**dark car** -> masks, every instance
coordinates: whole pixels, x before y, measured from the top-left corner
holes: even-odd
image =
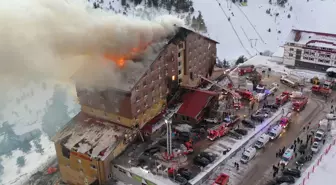
[[[278,183],[274,180],[270,180],[268,181],[263,185],[278,185]]]
[[[303,151],[304,153],[307,148],[307,145],[306,144],[302,144],[299,146],[299,150],[298,151],[303,153]]]
[[[296,162],[297,165],[301,166],[308,161],[308,160],[307,156],[301,156]]]
[[[160,148],[158,147],[154,147],[147,149],[144,151],[144,155],[149,156],[153,155],[158,152],[160,152]]]
[[[244,119],[243,121],[242,119],[242,124],[249,128],[255,128],[255,124],[252,120]]]
[[[244,136],[248,134],[248,131],[245,129],[235,129],[234,131],[239,134]]]
[[[230,130],[228,133],[229,136],[235,139],[239,139],[238,140],[242,139],[242,135],[234,131]]]
[[[209,160],[205,158],[200,156],[196,156],[193,160],[194,164],[199,166],[204,167],[208,165],[209,163],[210,165],[210,161]]]
[[[278,110],[279,109],[279,105],[275,103],[271,103],[273,104],[269,104],[265,105],[265,108],[268,108],[274,110]]]
[[[207,152],[202,152],[199,154],[202,158],[203,157],[207,159],[211,162],[215,161],[215,160],[217,157],[215,154]]]
[[[276,181],[278,184],[287,183],[291,184],[295,183],[295,178],[292,176],[285,175],[285,176],[280,177],[276,179]]]
[[[191,173],[188,169],[184,168],[179,168],[178,170],[178,174],[179,174],[184,178],[188,180],[190,180],[192,177],[192,171]]]
[[[301,177],[301,171],[297,169],[289,168],[287,168],[283,171],[283,175],[296,177],[297,178]]]
[[[172,177],[172,180],[177,183],[181,185],[187,185],[188,184],[188,180],[181,176],[181,175],[177,175],[174,177]]]
[[[264,121],[265,119],[264,115],[263,115],[259,113],[255,113],[251,115],[251,120],[252,120],[260,122]]]

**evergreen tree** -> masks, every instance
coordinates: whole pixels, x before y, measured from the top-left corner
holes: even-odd
[[[191,27],[196,30],[198,30],[199,29],[197,21],[194,15],[191,22]]]
[[[22,152],[27,153],[31,150],[32,146],[30,143],[31,142],[24,142],[20,144],[19,148]]]
[[[43,154],[44,152],[44,150],[40,142],[42,141],[40,140],[42,139],[38,138],[33,141],[33,142],[35,146],[37,154],[38,153]]]
[[[67,95],[65,89],[62,88],[58,86],[55,86],[53,95],[51,99],[51,104],[48,106],[46,111],[42,119],[42,129],[50,138],[54,136],[58,130],[64,126],[70,119],[67,108],[68,109],[67,105],[64,104],[67,100]]]
[[[236,61],[235,65],[236,64],[237,65],[245,62],[245,60],[244,56],[240,56]]]
[[[203,17],[200,11],[199,12],[197,19],[196,18],[198,25],[199,31],[206,32],[207,32],[207,28],[204,21]]]
[[[122,6],[126,6],[126,0],[121,0],[121,4]]]
[[[188,14],[185,19],[185,24],[189,26],[191,23],[191,14]]]
[[[20,156],[19,158],[18,156],[16,163],[18,167],[23,167],[25,164],[26,160],[24,156]]]

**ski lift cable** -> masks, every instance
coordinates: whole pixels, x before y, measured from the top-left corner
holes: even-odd
[[[243,43],[234,27],[231,21],[229,21],[230,24],[238,39],[241,45],[250,57],[252,56],[251,54],[246,48],[243,44]],[[227,14],[226,13],[218,0],[215,1],[219,4],[218,5],[221,9],[227,19],[228,21],[229,19],[229,18]]]

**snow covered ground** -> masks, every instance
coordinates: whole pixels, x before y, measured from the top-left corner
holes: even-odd
[[[48,135],[56,132],[57,126],[53,127],[49,126],[54,122],[48,123],[48,119],[54,119],[51,117],[47,117],[47,113],[57,116],[61,116],[61,114],[65,114],[67,118],[58,124],[60,126],[65,123],[78,112],[79,108],[75,101],[75,97],[73,93],[73,87],[68,84],[50,81],[43,82],[32,82],[23,86],[5,90],[1,92],[8,98],[4,101],[4,106],[2,112],[2,117],[0,123],[7,122],[11,125],[11,129],[0,138],[0,142],[9,142],[10,145],[14,141],[7,139],[10,137],[20,138],[23,134],[38,130],[42,130],[42,135],[35,138],[32,138],[29,144],[25,143],[20,145],[28,145],[32,146],[29,150],[24,152],[19,149],[15,149],[11,152],[0,157],[2,159],[0,163],[4,168],[3,174],[0,179],[0,183],[5,185],[9,184],[20,185],[33,173],[49,161],[55,158],[55,153],[54,146]],[[25,159],[25,163],[22,167],[18,167],[17,162],[17,158],[23,156]],[[56,105],[59,100],[66,110],[59,110]],[[43,151],[37,149],[35,142],[37,139]],[[12,129],[14,136],[8,136]],[[62,95],[66,96],[65,99],[61,98]],[[52,130],[47,130],[46,126],[47,127]],[[0,125],[0,132],[1,130],[1,123]],[[5,150],[5,148],[0,149]]]
[[[248,1],[248,6],[244,7],[239,7],[226,0],[219,0],[225,13],[221,9],[216,0],[193,0],[195,9],[201,11],[205,20],[210,36],[214,39],[220,42],[218,49],[218,57],[221,59],[226,58],[227,60],[236,59],[240,55],[244,55],[248,57],[255,54],[259,51],[269,50],[275,52],[279,45],[283,45],[289,31],[293,28],[335,33],[336,31],[336,24],[326,17],[332,17],[336,14],[332,7],[336,7],[336,1],[332,0],[308,0],[288,0],[288,5],[283,8],[276,5],[270,5],[268,0],[252,0]],[[230,24],[231,22],[242,43],[240,43]],[[266,13],[266,9],[271,9],[272,16]],[[229,17],[230,21],[226,18],[225,14]],[[289,13],[292,18],[287,18]],[[270,27],[271,32],[267,32]],[[289,10],[292,5],[292,11]],[[250,39],[258,39],[257,41]],[[279,15],[275,16],[277,12]]]

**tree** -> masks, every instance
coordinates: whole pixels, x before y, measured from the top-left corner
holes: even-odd
[[[204,21],[203,17],[200,11],[197,13],[199,13],[197,19],[196,18],[197,21],[199,30],[203,32],[207,32],[207,28]]]
[[[291,15],[289,13],[287,17],[290,18],[291,18]]]
[[[191,14],[188,14],[185,19],[185,24],[189,26],[191,23]]]
[[[46,111],[42,119],[42,129],[49,137],[50,138],[54,136],[58,130],[64,126],[70,119],[69,115],[68,114],[68,109],[67,105],[65,105],[66,100],[67,102],[67,95],[65,89],[60,87],[56,85],[54,89],[54,91],[53,95],[51,99],[51,104],[48,106]]]
[[[192,18],[191,25],[191,27],[196,30],[200,29],[198,27],[197,21],[194,15]]]
[[[38,138],[33,141],[33,142],[36,149],[34,150],[38,153],[43,154],[44,152],[44,150],[40,142],[41,140],[42,139]]]
[[[21,156],[17,158],[17,162],[16,163],[18,167],[23,167],[25,164],[26,160],[24,156]]]
[[[292,5],[291,7],[290,5],[290,11],[294,10],[293,9]]]
[[[31,142],[24,142],[20,144],[19,148],[22,152],[27,153],[31,150],[32,146],[30,143]]]
[[[121,0],[121,4],[122,6],[126,6],[126,0]]]
[[[245,59],[243,55],[241,56],[237,59],[235,64],[237,65],[245,62]]]

